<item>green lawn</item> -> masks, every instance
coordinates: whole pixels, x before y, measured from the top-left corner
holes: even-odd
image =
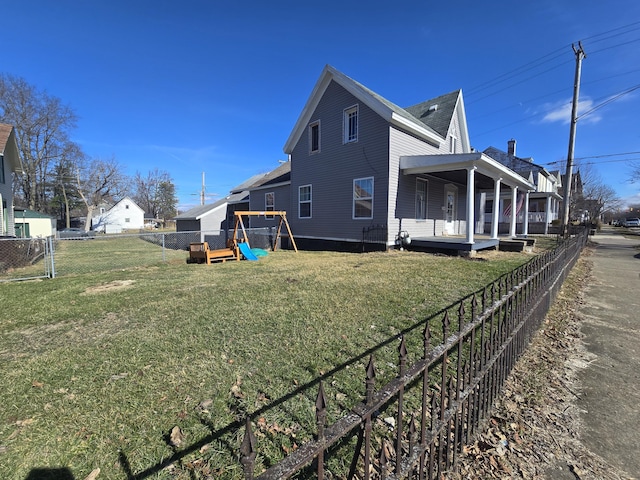
[[[304,388],[312,380],[342,366],[327,382],[331,415],[361,399],[367,357],[361,355],[531,258],[528,254],[491,253],[474,260],[409,252],[353,254],[278,251],[256,262],[230,262],[208,266],[185,263],[186,252],[179,252],[166,262],[146,262],[144,247],[95,241],[72,242],[86,252],[74,251],[75,273],[48,280],[0,284],[1,323],[0,344],[0,478],[25,480],[32,468],[69,468],[77,479],[84,479],[94,468],[101,468],[99,479],[125,479],[146,471],[145,478],[241,478],[241,468],[235,457],[243,434],[236,424],[255,411],[262,465],[275,461],[285,451],[311,437],[314,431],[314,404],[317,387]],[[395,374],[396,341],[375,351],[379,382]],[[185,436],[178,447],[167,444],[168,433],[177,425]],[[189,452],[171,468],[162,463],[177,452]],[[98,263],[117,260],[118,270],[98,269]],[[417,341],[409,355],[415,358],[421,352]],[[58,247],[61,256],[69,253]]]

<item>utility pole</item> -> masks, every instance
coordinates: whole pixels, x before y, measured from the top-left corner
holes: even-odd
[[[202,175],[202,186],[200,200],[201,198],[201,205],[204,205],[205,203],[205,173],[203,170]]]
[[[580,42],[578,42],[578,49],[572,43],[572,48],[576,57],[576,65],[574,83],[573,99],[568,150],[564,189],[563,208],[563,214],[561,226],[561,233],[564,238],[568,237],[569,233],[568,227],[569,223],[570,198],[571,192],[572,175],[577,117],[582,60],[587,57]]]

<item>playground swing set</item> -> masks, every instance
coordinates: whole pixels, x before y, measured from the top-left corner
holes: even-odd
[[[227,248],[210,250],[207,242],[190,243],[189,248],[189,263],[203,263],[210,264],[217,261],[224,262],[227,260],[235,260],[239,261],[242,257],[248,260],[257,261],[258,257],[251,249],[244,224],[243,217],[260,216],[279,216],[279,221],[275,238],[272,247],[272,252],[277,249],[278,242],[281,237],[282,226],[284,225],[287,231],[292,246],[296,253],[298,250],[286,216],[286,211],[234,211],[235,221],[233,233],[233,237],[227,241]],[[242,237],[238,237],[241,231]]]

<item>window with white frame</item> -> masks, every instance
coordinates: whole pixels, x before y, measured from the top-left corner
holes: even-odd
[[[344,134],[343,143],[357,142],[358,138],[358,126],[359,108],[357,104],[344,110],[343,120],[343,124]]]
[[[373,200],[374,178],[372,177],[356,179],[353,182],[353,219],[369,219],[373,218]]]
[[[419,178],[417,178],[416,181],[415,212],[416,218],[418,220],[425,220],[427,217],[427,180]]]
[[[449,149],[450,153],[455,153],[456,149],[457,139],[454,135],[450,135],[449,138]]]
[[[309,153],[311,154],[320,152],[320,122],[319,120],[310,124],[308,129],[309,137]]]
[[[269,193],[265,193],[265,211],[274,211],[275,209],[275,196],[274,192],[267,192]],[[273,219],[275,215],[265,215],[266,220],[267,219]]]
[[[299,187],[299,208],[298,210],[299,214],[299,218],[312,218],[312,185],[304,185]]]

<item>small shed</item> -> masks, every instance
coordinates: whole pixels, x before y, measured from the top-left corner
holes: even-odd
[[[56,236],[56,221],[54,217],[28,209],[15,207],[14,211],[15,233],[16,237],[23,238],[30,238]]]

